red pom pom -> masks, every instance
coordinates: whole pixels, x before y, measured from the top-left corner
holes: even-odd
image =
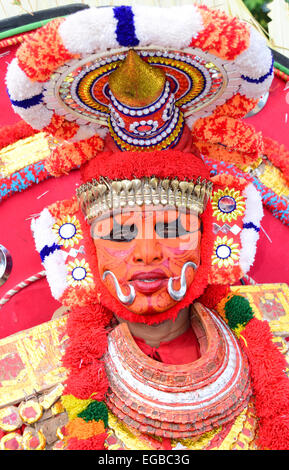
[[[105,449],[104,445],[107,435],[103,433],[92,437],[87,439],[81,439],[73,438],[69,439],[67,449],[70,450],[103,450]]]
[[[87,399],[92,398],[99,401],[103,401],[108,388],[108,381],[105,370],[104,362],[95,360],[91,363],[83,367],[80,360],[78,371],[72,371],[69,376],[66,382],[65,394],[71,394],[80,399]],[[69,366],[66,361],[63,361],[65,367]]]
[[[227,296],[230,291],[230,287],[227,285],[209,285],[206,289],[204,293],[198,300],[199,301],[208,308],[211,309],[215,309],[217,305],[221,300]]]

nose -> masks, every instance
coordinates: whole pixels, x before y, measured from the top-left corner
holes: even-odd
[[[163,254],[161,246],[156,239],[137,239],[135,242],[135,249],[133,253],[133,262],[139,264],[144,264],[151,265],[149,264],[159,263],[163,258]]]

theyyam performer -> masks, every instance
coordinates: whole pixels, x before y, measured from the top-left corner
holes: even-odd
[[[254,28],[246,23],[204,6],[167,7],[123,6],[86,9],[65,18],[53,20],[24,41],[8,68],[7,87],[14,110],[34,128],[50,134],[54,147],[45,165],[56,178],[79,167],[82,180],[75,197],[50,205],[32,224],[36,247],[40,254],[53,296],[68,308],[67,332],[70,338],[62,362],[68,372],[62,401],[69,417],[63,440],[65,449],[289,449],[289,388],[285,359],[273,342],[269,324],[256,318],[247,299],[229,289],[248,272],[254,260],[263,212],[261,199],[253,184],[229,174],[211,175],[204,161],[206,156],[243,166],[252,164],[263,155],[263,136],[241,120],[269,89],[273,76],[273,57],[264,40]]]

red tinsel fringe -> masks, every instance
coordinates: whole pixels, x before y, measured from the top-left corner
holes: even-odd
[[[211,309],[215,309],[217,305],[221,300],[227,296],[230,291],[230,289],[229,285],[209,285],[203,294],[198,300],[200,302],[208,308]]]
[[[66,62],[74,58],[78,57],[68,52],[64,45],[58,31],[60,25],[64,20],[64,18],[58,18],[51,21],[28,36],[18,49],[16,55],[21,68],[32,81],[38,81],[43,82],[47,81],[55,70]],[[48,37],[50,41],[46,41]]]
[[[81,439],[73,438],[69,439],[67,449],[70,450],[104,450],[105,448],[104,444],[107,436],[107,434],[99,434],[87,439]]]
[[[257,443],[261,449],[280,450],[289,450],[289,379],[285,373],[287,366],[285,358],[272,341],[273,336],[268,323],[254,318],[247,325],[241,333],[241,344],[249,360],[250,365],[252,386],[255,397],[255,403],[256,413],[259,419],[259,427]]]
[[[108,387],[108,383],[104,366],[101,358],[105,352],[107,347],[107,333],[105,328],[110,322],[112,316],[106,309],[96,302],[91,301],[91,305],[80,308],[78,305],[70,310],[67,323],[67,331],[69,338],[68,344],[62,360],[63,364],[70,372],[66,382],[65,394],[71,394],[80,399],[88,399],[94,393],[94,399],[103,400]]]

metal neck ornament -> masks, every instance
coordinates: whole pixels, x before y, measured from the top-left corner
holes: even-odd
[[[103,280],[105,279],[108,274],[110,274],[111,275],[114,282],[115,287],[117,295],[118,298],[121,303],[126,305],[130,305],[132,304],[134,300],[136,295],[134,287],[129,284],[130,292],[127,296],[123,294],[118,281],[115,275],[112,271],[108,270],[103,273]]]
[[[182,300],[186,294],[187,290],[187,285],[185,276],[186,268],[190,266],[195,270],[197,269],[197,265],[193,262],[189,261],[184,264],[182,268],[180,279],[181,279],[181,286],[179,290],[175,290],[173,287],[173,280],[176,278],[170,278],[168,282],[168,286],[167,289],[169,294],[173,300],[178,301]]]

